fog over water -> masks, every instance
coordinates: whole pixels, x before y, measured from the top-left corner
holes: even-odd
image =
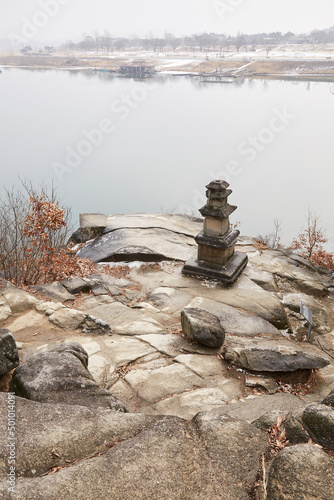
[[[77,226],[79,212],[128,213],[171,211],[198,214],[197,209],[204,204],[205,185],[214,178],[226,178],[233,189],[230,202],[239,206],[231,221],[240,221],[242,234],[256,235],[271,232],[274,218],[282,220],[283,242],[289,242],[305,224],[309,207],[319,214],[331,240],[330,247],[334,247],[333,198],[334,174],[333,166],[334,150],[333,134],[334,118],[334,96],[329,83],[256,80],[238,80],[234,83],[201,83],[198,78],[160,76],[156,79],[144,82],[118,78],[91,72],[63,71],[31,71],[19,69],[3,69],[0,79],[0,122],[2,187],[18,182],[18,175],[36,182],[53,180],[64,202],[73,207],[73,223]]]

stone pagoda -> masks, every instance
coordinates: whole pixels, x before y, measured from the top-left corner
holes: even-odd
[[[198,245],[198,254],[197,259],[189,260],[184,266],[182,272],[187,275],[193,275],[218,280],[228,285],[233,283],[239,276],[247,264],[248,258],[246,254],[235,251],[235,244],[240,233],[236,230],[230,229],[229,216],[238,208],[228,204],[228,196],[232,193],[227,182],[220,180],[215,180],[206,186],[206,190],[207,201],[206,205],[199,210],[204,218],[204,226],[203,231],[199,233],[195,239]]]

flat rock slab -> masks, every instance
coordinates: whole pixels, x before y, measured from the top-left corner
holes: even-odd
[[[182,354],[173,359],[174,361],[180,363],[184,365],[193,371],[198,375],[202,377],[222,376],[223,365],[221,359],[219,359],[214,355],[186,354]]]
[[[180,310],[188,304],[193,298],[190,294],[180,290],[174,288],[168,287],[159,287],[153,291],[146,297],[146,301],[150,302],[156,307],[163,312],[170,314]]]
[[[223,349],[223,355],[226,360],[231,363],[248,370],[262,372],[290,372],[298,370],[313,369],[321,368],[330,364],[330,358],[317,348],[308,344],[302,344],[283,339],[261,339],[237,337],[229,336],[226,340]]]
[[[79,258],[88,258],[94,262],[121,261],[131,261],[135,260],[150,261],[172,260],[181,261],[185,261],[192,256],[196,249],[196,244],[193,237],[161,229],[148,228],[148,229],[131,229],[118,229],[104,235],[85,245],[78,253]]]
[[[131,214],[129,215],[109,215],[106,219],[106,227],[104,232],[108,232],[117,230],[121,228],[136,228],[140,229],[157,228],[164,229],[169,231],[194,237],[202,230],[204,220],[189,216],[178,214],[157,214],[153,215],[149,214]]]
[[[273,395],[249,396],[246,398],[235,402],[231,402],[223,407],[217,410],[218,414],[226,414],[233,418],[236,418],[251,423],[257,420],[268,412],[268,410],[275,411],[293,412],[304,408],[306,404],[300,397],[287,393],[277,393]]]
[[[205,282],[197,279],[170,273],[163,273],[159,282],[163,282],[164,287],[174,288],[190,295],[194,298],[209,299],[228,306],[251,313],[262,318],[279,329],[287,329],[289,325],[286,313],[280,301],[275,296],[256,285],[249,279],[242,276],[235,284],[228,288],[215,285],[206,286]],[[151,286],[153,277],[152,275],[146,278],[135,270],[133,274],[135,280],[147,286]],[[202,308],[199,304],[197,307]]]
[[[111,338],[105,339],[104,343],[107,348],[103,351],[107,353],[111,360],[113,365],[117,367],[133,362],[150,354],[158,352],[157,350],[146,343],[138,340],[134,338],[122,337],[113,334]]]
[[[138,335],[137,337],[142,340],[154,347],[163,354],[174,357],[186,352],[190,353],[207,354],[219,354],[223,348],[215,349],[199,345],[195,343],[191,343],[186,340],[182,337],[176,334],[151,334],[149,335]]]
[[[15,409],[16,419],[15,436],[18,444],[16,448],[16,474],[28,477],[35,477],[48,472],[50,468],[57,466],[65,466],[73,460],[81,460],[97,452],[104,451],[108,449],[105,445],[119,439],[124,439],[134,436],[146,426],[151,419],[141,414],[135,414],[114,412],[109,409],[60,404],[41,403],[17,397],[9,399],[7,393],[0,393],[0,425],[2,429],[6,429],[8,425],[8,401],[12,402]],[[5,465],[8,459],[8,452],[7,439],[0,439],[0,477],[5,475]],[[56,452],[58,457],[51,454],[52,449]],[[44,498],[49,498],[46,494]]]
[[[107,274],[103,273],[97,273],[89,276],[85,280],[89,282],[91,281],[95,282],[97,281],[101,283],[107,287],[111,287],[116,286],[120,288],[127,288],[132,286],[136,284],[135,283],[127,279],[123,278],[116,278]]]
[[[50,284],[42,285],[31,286],[30,289],[34,290],[39,293],[55,301],[65,302],[70,300],[74,300],[73,296],[60,282],[55,282]]]
[[[191,300],[188,307],[194,307],[202,309],[216,315],[219,319],[221,324],[226,332],[235,335],[250,336],[263,334],[274,335],[281,335],[278,329],[270,323],[261,317],[256,315],[216,301],[200,297],[196,297]]]
[[[116,301],[112,298],[108,296],[102,296],[100,297],[90,297],[85,300],[80,308],[82,311],[87,312],[107,323],[111,328],[114,333],[128,335],[151,334],[155,334],[164,332],[164,328],[156,318],[156,312],[151,313],[145,309],[128,307]]]
[[[229,400],[229,396],[222,391],[216,388],[203,388],[175,395],[162,401],[147,407],[142,408],[142,412],[149,415],[157,415],[161,414],[166,415],[174,415],[187,420],[193,418],[198,412],[211,411],[227,404]]]
[[[169,366],[150,371],[140,369],[131,371],[125,376],[125,380],[138,395],[141,399],[152,403],[159,399],[166,397],[175,393],[181,393],[187,390],[191,390],[197,387],[201,387],[203,384],[203,379],[186,367],[179,364],[173,364]]]

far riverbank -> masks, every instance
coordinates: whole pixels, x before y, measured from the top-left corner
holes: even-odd
[[[49,55],[41,54],[22,55],[18,53],[12,54],[0,54],[0,66],[7,67],[38,69],[80,70],[93,69],[109,70],[117,73],[120,67],[135,64],[142,64],[150,67],[157,73],[201,75],[218,74],[225,76],[233,76],[247,78],[275,79],[334,82],[334,59],[330,56],[321,59],[303,58],[275,58],[244,55],[222,55],[217,53],[211,54],[196,53],[192,54],[155,54],[144,52],[128,52],[108,55],[74,54],[76,55],[60,54]]]

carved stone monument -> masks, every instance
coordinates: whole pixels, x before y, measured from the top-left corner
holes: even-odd
[[[207,189],[206,194],[208,200],[205,206],[200,209],[200,212],[204,218],[204,226],[203,231],[199,233],[195,239],[198,245],[198,255],[197,259],[189,260],[184,266],[182,272],[187,275],[199,276],[218,280],[226,284],[232,284],[239,276],[247,264],[248,260],[247,255],[240,252],[235,251],[235,244],[239,235],[239,231],[230,228],[229,217],[237,208],[228,204],[228,196],[232,193],[227,182],[220,180],[215,180],[206,186]]]

